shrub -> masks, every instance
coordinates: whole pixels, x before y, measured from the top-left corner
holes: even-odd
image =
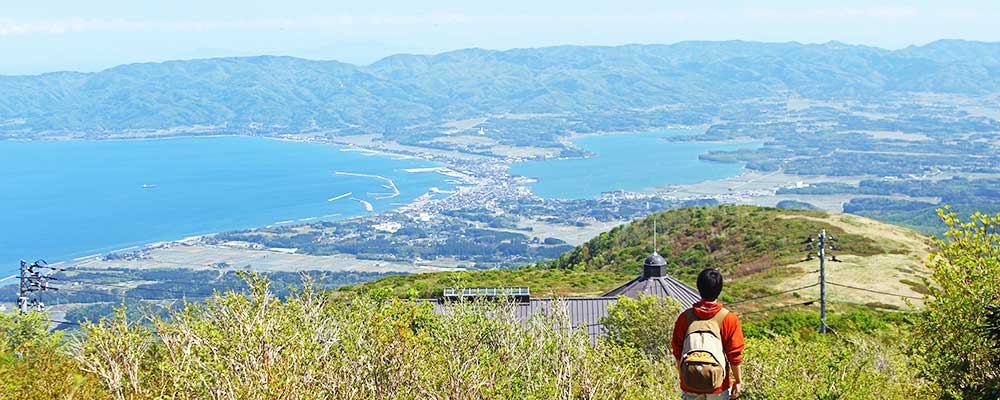
[[[87,335],[73,349],[82,366],[96,373],[117,398],[152,397],[162,393],[174,398],[308,399],[321,398],[356,399],[476,399],[620,399],[677,397],[673,362],[648,356],[635,349],[606,342],[594,343],[586,333],[573,329],[563,311],[536,315],[526,323],[518,320],[510,303],[456,303],[445,309],[436,309],[431,303],[395,299],[369,294],[356,296],[347,301],[306,289],[281,301],[269,293],[266,280],[251,278],[251,294],[218,294],[201,305],[190,305],[167,320],[154,319],[153,329],[126,322],[125,313],[87,328]],[[157,336],[163,344],[148,340]]]
[[[1000,349],[993,347],[989,337],[977,328],[986,324],[986,309],[988,305],[1000,304],[1000,215],[993,217],[980,214],[973,215],[970,222],[963,222],[953,213],[939,210],[939,215],[947,226],[946,239],[938,241],[939,251],[932,255],[928,264],[933,271],[928,286],[931,295],[924,299],[925,308],[917,320],[913,351],[922,357],[925,375],[941,384],[947,397],[964,398],[1000,398]]]
[[[62,351],[62,332],[47,332],[48,316],[40,313],[31,313],[24,315],[16,315],[0,314],[0,399],[46,400],[55,398],[66,399],[104,399],[109,398],[95,377],[80,370],[75,362]]]
[[[900,352],[902,344],[875,340],[865,336],[849,336],[845,337],[817,336],[809,340],[780,336],[770,339],[748,338],[743,362],[744,395],[747,400],[764,399],[930,399],[938,397],[937,387],[918,378],[918,372]]]
[[[675,299],[667,297],[640,295],[638,300],[620,296],[617,303],[610,307],[607,316],[601,321],[607,333],[607,339],[614,343],[631,347],[658,358],[671,358],[671,338],[675,322],[681,311],[681,306]]]

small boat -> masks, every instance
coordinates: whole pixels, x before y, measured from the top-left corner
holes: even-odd
[[[158,185],[150,184],[143,184],[142,187],[144,189],[150,189],[158,187],[156,186]]]

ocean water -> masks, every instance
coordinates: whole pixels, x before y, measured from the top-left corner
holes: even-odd
[[[686,143],[668,142],[662,138],[671,136],[697,134],[702,132],[683,129],[669,129],[661,131],[614,135],[589,136],[574,140],[574,144],[597,155],[591,158],[536,161],[516,164],[510,169],[512,174],[539,179],[531,187],[535,194],[548,198],[597,198],[603,192],[622,189],[629,191],[647,191],[667,185],[692,183],[735,176],[742,172],[744,165],[703,161],[698,159],[699,155],[712,150],[729,150],[760,147],[762,143],[754,142],[725,144],[711,143]]]
[[[433,172],[409,173],[403,169],[437,166],[430,162],[348,151],[336,146],[242,137],[134,141],[0,142],[0,278],[17,271],[18,260],[44,259],[53,262],[159,241],[175,240],[190,236],[314,218],[330,220],[368,214],[361,204],[346,197],[331,203],[328,199],[353,191],[353,197],[371,202],[377,212],[395,208],[427,192],[430,187],[448,188],[447,177]],[[401,196],[377,201],[375,193],[386,193],[385,181],[364,177],[336,175],[336,171],[380,175],[394,180]]]

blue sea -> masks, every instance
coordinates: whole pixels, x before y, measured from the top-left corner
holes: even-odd
[[[511,169],[512,174],[539,179],[531,187],[535,194],[548,198],[597,198],[603,192],[622,189],[629,191],[647,191],[667,185],[686,184],[735,176],[742,172],[744,165],[740,163],[722,163],[699,160],[698,155],[714,150],[732,150],[744,148],[759,148],[762,143],[757,142],[735,143],[695,143],[669,142],[662,139],[669,136],[700,134],[701,131],[682,129],[668,129],[663,131],[581,137],[572,142],[579,147],[597,155],[591,158],[577,159],[547,160],[515,164]]]
[[[175,240],[190,236],[276,224],[334,220],[369,214],[353,197],[371,202],[377,212],[393,209],[427,192],[431,187],[448,188],[447,177],[432,172],[410,173],[404,169],[438,166],[426,161],[344,150],[337,146],[243,137],[221,137],[189,139],[122,141],[0,142],[0,278],[16,271],[19,259],[44,259],[54,262],[161,241]],[[578,146],[598,155],[592,158],[521,163],[513,165],[511,173],[540,179],[531,187],[539,196],[555,198],[595,198],[602,192],[620,189],[640,191],[671,184],[683,184],[733,176],[741,173],[743,165],[700,161],[697,155],[711,150],[756,147],[761,143],[722,144],[666,142],[662,137],[699,132],[686,130],[667,130],[658,132],[584,137],[574,141]],[[374,197],[387,191],[384,181],[365,177],[335,175],[336,171],[378,175],[392,179],[401,193],[397,198],[379,200]],[[354,195],[332,202],[327,200],[351,191]]]
[[[430,162],[348,151],[336,146],[242,137],[131,141],[0,142],[0,278],[16,271],[19,259],[44,259],[53,262],[159,241],[175,240],[194,235],[264,226],[282,222],[310,222],[312,218],[332,220],[368,214],[361,204],[347,197],[330,203],[329,199],[351,191],[353,197],[371,202],[377,212],[393,209],[427,192],[432,187],[448,188],[447,177],[433,172],[409,173],[403,169],[437,166]],[[384,181],[363,177],[335,175],[336,171],[379,175],[393,179],[401,194],[394,199],[376,200],[374,193],[385,193]]]

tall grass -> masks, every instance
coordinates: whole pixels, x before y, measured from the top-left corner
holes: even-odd
[[[251,277],[250,294],[217,294],[206,302],[184,307],[165,319],[151,317],[142,325],[123,311],[115,317],[84,326],[83,333],[64,349],[37,319],[33,333],[24,334],[17,324],[0,324],[0,343],[7,343],[0,361],[0,398],[52,398],[67,393],[83,393],[76,398],[146,399],[654,399],[679,398],[676,370],[668,347],[652,346],[650,339],[668,330],[651,331],[628,326],[670,320],[678,305],[653,299],[627,301],[605,321],[616,335],[598,342],[572,327],[562,312],[538,315],[526,322],[517,321],[512,304],[475,302],[457,303],[443,310],[426,303],[367,293],[346,299],[307,289],[281,300],[270,294],[265,280]],[[772,336],[750,337],[744,357],[744,393],[747,399],[918,399],[935,397],[935,388],[919,379],[906,356],[899,352],[900,343],[877,339],[880,335],[835,337]],[[46,356],[29,358],[22,350],[30,342],[45,343]],[[28,368],[32,377],[49,379],[47,386],[20,377],[17,368]]]
[[[805,340],[792,336],[780,336],[768,339],[748,338],[743,369],[745,379],[744,394],[746,399],[931,399],[939,397],[939,389],[934,385],[919,378],[919,372],[907,356],[902,353],[903,346],[901,342],[879,340],[872,336],[851,334],[845,337],[834,336],[816,337]]]
[[[510,305],[458,303],[440,313],[431,304],[361,295],[346,301],[331,298],[308,289],[283,301],[271,296],[263,281],[256,280],[250,295],[224,294],[176,313],[170,320],[155,320],[150,329],[120,317],[84,327],[85,335],[73,348],[81,368],[99,377],[116,399],[149,398],[168,395],[172,398],[283,399],[623,399],[677,397],[672,362],[650,357],[631,347],[592,342],[584,332],[574,330],[561,312],[537,316],[526,323],[518,322]]]

